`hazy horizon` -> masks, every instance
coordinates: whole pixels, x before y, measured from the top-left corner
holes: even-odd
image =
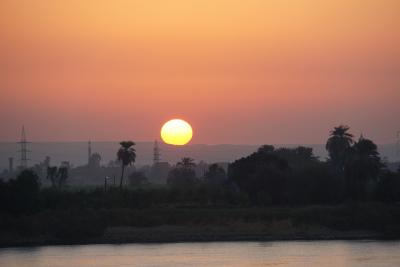
[[[160,139],[146,140],[137,140],[130,138],[123,139],[119,140],[98,140],[94,139],[82,140],[49,140],[51,141],[45,140],[31,140],[27,138],[27,143],[63,143],[74,142],[78,143],[81,142],[86,143],[90,141],[99,143],[106,142],[116,142],[118,143],[122,141],[130,140],[136,143],[150,143],[154,144],[154,141],[156,140],[161,143],[163,142]],[[252,146],[263,145],[267,144],[270,145],[325,145],[325,142],[317,143],[260,143],[195,143],[191,142],[186,145],[248,145]],[[18,144],[20,141],[20,137],[19,139],[7,141],[8,140],[0,140],[0,143],[11,143]],[[373,142],[379,145],[394,145],[398,142],[389,142],[385,143]],[[358,139],[357,135],[355,139]],[[394,137],[393,140],[397,140]],[[175,146],[178,147],[180,146]]]
[[[219,162],[230,162],[255,152],[261,144],[255,144],[251,145],[245,144],[191,144],[184,146],[173,146],[164,144],[160,142],[159,145],[161,149],[161,160],[174,164],[182,158],[188,156],[193,158],[198,162],[202,160],[208,163]],[[31,166],[44,160],[45,156],[50,156],[52,160],[51,164],[58,165],[63,161],[68,161],[76,167],[82,165],[87,164],[88,153],[87,149],[88,145],[87,141],[80,141],[76,142],[34,142],[28,145],[28,149],[32,151],[29,156],[30,159],[29,164]],[[104,141],[102,142],[92,141],[92,153],[99,153],[102,157],[101,165],[105,165],[111,160],[116,160],[116,152],[119,146],[117,141]],[[8,157],[14,157],[14,166],[19,165],[19,145],[15,142],[0,142],[0,170],[4,169],[8,167]],[[137,156],[136,165],[141,166],[151,164],[153,159],[153,142],[136,142]],[[382,144],[377,146],[383,158],[385,157],[391,162],[400,161],[400,155],[396,151],[396,144]],[[271,144],[277,147],[293,147],[301,145],[312,147],[315,155],[324,160],[328,155],[324,144]]]

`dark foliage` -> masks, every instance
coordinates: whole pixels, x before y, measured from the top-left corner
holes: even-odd
[[[377,181],[382,169],[384,166],[379,156],[376,145],[371,140],[360,137],[359,141],[354,144],[349,150],[345,167],[345,175],[347,183],[347,198],[355,200],[366,200],[374,189],[368,189],[367,186],[375,187]]]
[[[318,163],[311,167],[305,168],[299,171],[294,172],[288,183],[288,196],[290,204],[333,204],[340,203],[344,194],[344,180],[339,177],[335,177],[332,173],[328,164],[324,163]]]
[[[400,202],[400,172],[395,173],[389,171],[385,171],[381,176],[377,184],[376,193],[376,199],[381,201],[388,202]]]
[[[1,181],[0,186],[0,203],[2,210],[15,214],[24,213],[29,213],[37,211],[39,209],[40,203],[39,195],[40,189],[40,185],[38,176],[33,171],[29,170],[23,170],[18,176],[15,180],[13,179],[6,183]]]
[[[353,143],[353,135],[347,131],[349,131],[350,127],[343,125],[339,125],[341,126],[336,127],[330,132],[330,136],[326,144],[326,149],[329,154],[330,160],[334,168],[336,175],[343,175],[344,169],[348,154],[350,148]]]
[[[249,198],[254,205],[261,204],[280,204],[284,203],[285,190],[287,181],[290,175],[290,169],[287,161],[277,156],[275,153],[262,150],[260,150],[247,157],[238,160],[229,165],[228,174],[229,178],[244,192],[247,193]]]
[[[121,163],[121,169],[120,188],[122,189],[123,184],[124,174],[126,166],[130,165],[134,163],[136,159],[136,150],[134,149],[135,143],[131,141],[123,141],[121,142],[120,143],[120,147],[117,153],[117,158]]]
[[[227,178],[227,175],[224,169],[217,164],[212,164],[211,166],[210,164],[208,171],[205,173],[204,178],[204,182],[211,185],[221,185],[226,182]]]
[[[190,158],[182,158],[182,160],[176,164],[176,167],[171,170],[168,175],[167,179],[167,183],[170,187],[183,190],[184,189],[189,189],[195,186],[199,181],[196,177],[195,171],[194,168],[195,167],[194,160]]]
[[[391,203],[400,202],[400,172],[392,172],[386,169],[380,158],[376,145],[370,140],[361,137],[357,142],[353,142],[348,127],[336,127],[327,146],[330,151],[331,159],[324,163],[314,156],[311,148],[304,147],[275,149],[272,145],[265,145],[249,156],[239,159],[229,165],[228,174],[217,164],[211,165],[203,177],[196,178],[194,168],[194,160],[190,158],[183,158],[168,175],[168,186],[151,186],[142,173],[134,172],[129,177],[131,188],[102,187],[83,190],[63,186],[69,172],[55,168],[48,171],[48,178],[52,181],[53,187],[40,189],[38,176],[31,170],[24,170],[16,179],[5,182],[0,180],[0,229],[4,235],[10,233],[22,236],[49,236],[63,240],[78,240],[101,236],[107,227],[124,225],[131,226],[188,225],[221,223],[244,223],[273,222],[277,220],[286,220],[295,225],[316,225],[339,230],[370,230],[394,236],[400,236],[400,209]],[[120,158],[123,167],[133,162],[136,156],[132,142],[126,144],[122,142]],[[323,207],[315,207],[311,205],[331,205]],[[375,203],[371,201],[380,201],[385,203]],[[271,206],[266,208],[253,206]]]

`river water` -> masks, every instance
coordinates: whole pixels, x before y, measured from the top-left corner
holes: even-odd
[[[222,242],[188,243],[146,244],[98,245],[50,246],[23,248],[6,248],[0,249],[0,267],[76,267],[81,266],[112,267],[133,266],[148,267],[153,266],[164,267],[197,266],[195,267],[226,266],[234,267],[289,266],[363,266],[396,267],[400,266],[400,241],[281,241],[277,242]]]

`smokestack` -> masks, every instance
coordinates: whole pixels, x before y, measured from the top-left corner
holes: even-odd
[[[9,171],[10,173],[13,172],[13,157],[10,157],[9,160]]]

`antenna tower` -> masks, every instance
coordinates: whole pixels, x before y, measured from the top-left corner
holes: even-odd
[[[160,155],[161,157],[160,149],[158,143],[158,142],[156,139],[154,143],[153,156],[153,161],[154,165],[159,163],[160,161]]]
[[[20,166],[22,169],[26,169],[28,166],[28,161],[27,154],[32,151],[27,150],[27,144],[29,143],[31,143],[26,140],[26,135],[25,130],[23,125],[22,128],[22,129],[20,142],[18,142],[20,145],[20,150],[17,152],[20,152]]]

